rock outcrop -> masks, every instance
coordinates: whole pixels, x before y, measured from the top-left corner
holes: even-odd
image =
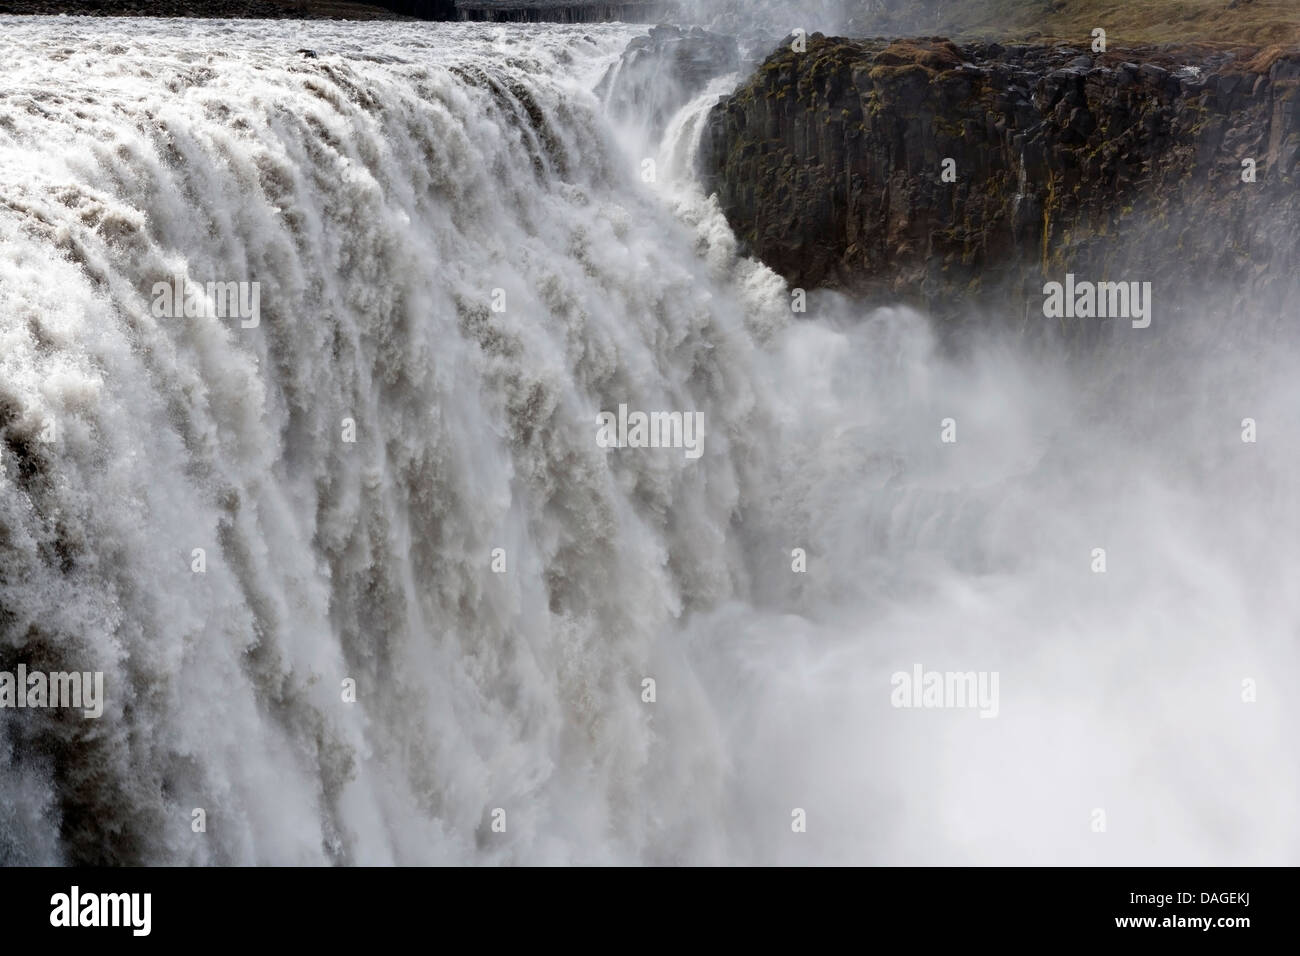
[[[1141,48],[1094,55],[1085,49],[979,44],[960,46],[941,38],[849,40],[812,35],[801,54],[787,40],[742,87],[712,110],[698,156],[701,175],[748,249],[799,287],[835,287],[870,297],[913,300],[949,322],[982,310],[1042,325],[1043,284],[1071,273],[1095,281],[1149,281],[1167,307],[1186,306],[1213,290],[1259,310],[1290,310],[1300,246],[1300,49]]]

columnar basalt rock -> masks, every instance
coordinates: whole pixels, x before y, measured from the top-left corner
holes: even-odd
[[[720,101],[710,115],[700,149],[699,172],[747,248],[797,286],[840,288],[864,296],[917,301],[949,324],[982,311],[1042,326],[1043,284],[1072,272],[1093,280],[1151,280],[1165,312],[1198,303],[1209,287],[1261,312],[1285,310],[1300,248],[1300,49],[1194,46],[1116,50],[1101,54],[1060,46],[957,45],[943,38],[850,40],[812,35],[802,53],[787,39],[734,94]]]

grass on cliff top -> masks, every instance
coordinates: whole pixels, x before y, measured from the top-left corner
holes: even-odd
[[[1174,43],[1203,42],[1264,46],[1300,43],[1300,0],[1237,0],[1234,7],[1231,0],[959,0],[941,14],[945,28],[959,34],[1014,40],[1030,38],[1032,33],[1077,44],[1090,44],[1092,29],[1099,27],[1106,29],[1108,45],[1125,46]]]

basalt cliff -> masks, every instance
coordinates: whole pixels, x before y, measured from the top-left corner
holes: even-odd
[[[977,315],[1042,326],[1043,285],[1071,274],[1088,281],[1150,281],[1168,322],[1189,307],[1233,310],[1248,304],[1258,314],[1295,312],[1293,290],[1300,245],[1300,48],[1192,45],[1116,49],[1103,53],[1061,45],[956,44],[943,38],[850,40],[817,35],[788,38],[733,94],[720,100],[705,121],[698,170],[747,249],[799,287],[828,287],[883,300],[910,300],[929,309],[952,329]]]

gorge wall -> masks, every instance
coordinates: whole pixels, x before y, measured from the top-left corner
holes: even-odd
[[[959,46],[942,38],[849,40],[812,34],[801,53],[788,38],[741,87],[711,110],[700,146],[700,175],[749,249],[797,286],[835,288],[870,297],[911,300],[952,323],[983,311],[1042,327],[1043,283],[1073,273],[1089,280],[1151,281],[1168,318],[1213,291],[1222,309],[1249,301],[1257,311],[1283,310],[1296,267],[1300,209],[1296,186],[1300,141],[1300,49],[1196,46],[1127,49],[1095,55],[1085,49],[980,43]],[[1254,183],[1245,181],[1245,160],[1254,160]],[[955,181],[944,181],[945,159],[951,159]]]

